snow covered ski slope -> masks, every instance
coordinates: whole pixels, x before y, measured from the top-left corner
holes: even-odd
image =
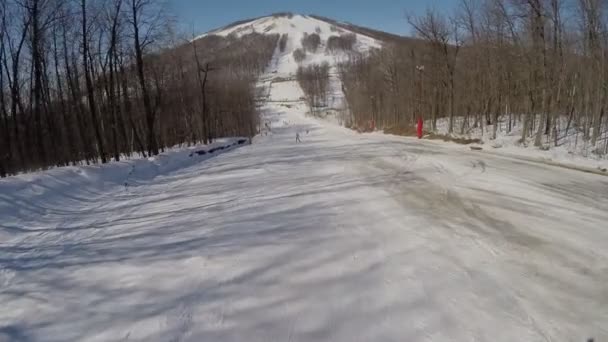
[[[294,14],[277,14],[248,21],[216,30],[195,38],[198,39],[209,35],[228,36],[233,35],[237,37],[253,33],[286,36],[286,43],[283,51],[277,46],[268,74],[262,76],[263,81],[279,80],[292,82],[284,84],[280,91],[275,93],[269,100],[273,101],[290,99],[298,102],[304,95],[295,80],[298,67],[304,67],[316,64],[320,65],[325,63],[329,64],[329,82],[327,111],[343,110],[346,106],[339,76],[338,64],[358,54],[366,54],[382,46],[382,42],[366,35],[354,32],[344,27],[339,27],[331,23],[309,16]],[[327,44],[329,38],[350,35],[355,36],[356,40],[351,51],[328,51]],[[303,49],[302,39],[307,35],[318,34],[320,39],[320,44],[315,51],[306,50],[304,60],[297,62],[294,56],[294,51]],[[331,116],[330,119],[338,119]]]
[[[602,341],[608,339],[608,178],[503,157],[452,150],[433,142],[374,134],[361,135],[305,116],[306,109],[296,82],[271,80],[282,63],[275,63],[262,82],[270,99],[262,109],[273,130],[248,145],[203,161],[169,153],[172,167],[155,167],[159,162],[140,162],[134,175],[125,169],[108,178],[103,167],[58,170],[0,180],[0,341],[527,341]],[[303,142],[294,142],[298,132]],[[129,176],[129,187],[122,183]]]

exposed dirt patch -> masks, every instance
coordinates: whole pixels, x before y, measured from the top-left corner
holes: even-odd
[[[452,142],[465,145],[472,144],[477,144],[481,143],[481,139],[472,139],[457,137],[453,137],[445,135],[437,134],[433,133],[429,133],[424,136],[425,139],[434,140],[441,140],[449,142]]]
[[[385,133],[390,134],[402,136],[416,136],[416,127],[408,125],[401,125],[397,126],[393,126],[388,128],[383,129]]]
[[[295,78],[291,77],[280,77],[280,76],[272,79],[272,82],[275,83],[290,82],[295,80]]]
[[[474,144],[480,144],[482,140],[478,139],[472,139],[460,137],[456,137],[424,131],[423,139],[436,140],[442,140],[448,142],[452,142],[465,145]],[[401,136],[408,136],[413,137],[417,136],[417,131],[415,126],[411,125],[398,125],[389,127],[383,129],[384,133],[389,134]],[[361,133],[371,132],[372,128],[361,125],[357,126],[346,127]]]

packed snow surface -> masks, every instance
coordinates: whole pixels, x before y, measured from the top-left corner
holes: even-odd
[[[570,129],[568,135],[564,131],[559,131],[558,146],[555,146],[555,139],[545,136],[542,141],[542,145],[550,147],[544,150],[534,146],[534,136],[527,138],[526,144],[521,144],[522,128],[521,122],[514,123],[511,132],[507,130],[508,125],[506,117],[501,120],[497,129],[496,139],[493,135],[493,125],[483,127],[467,128],[465,133],[461,135],[460,128],[463,122],[463,117],[455,118],[455,132],[449,135],[449,118],[441,118],[437,120],[436,133],[451,136],[458,138],[479,139],[483,148],[487,152],[520,158],[526,158],[551,163],[556,163],[571,167],[580,167],[599,171],[608,169],[608,156],[592,152],[596,150],[604,151],[607,147],[608,136],[602,137],[595,146],[583,139],[582,133],[577,134],[574,128]],[[445,147],[468,149],[470,146],[456,145]],[[565,127],[568,118],[561,117],[561,127]],[[431,120],[425,122],[425,127],[431,127]],[[541,117],[537,116],[537,122]],[[608,171],[602,171],[607,175]]]
[[[608,339],[608,177],[487,154],[454,150],[435,142],[376,134],[362,135],[306,117],[300,91],[292,81],[277,82],[266,76],[259,87],[266,87],[269,100],[262,109],[272,130],[254,139],[253,144],[228,151],[213,158],[189,157],[189,152],[170,152],[162,158],[102,166],[60,169],[0,180],[0,341],[404,341],[579,341]],[[298,132],[303,142],[294,142]]]

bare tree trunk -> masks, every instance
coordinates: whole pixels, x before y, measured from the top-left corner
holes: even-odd
[[[143,142],[138,133],[137,126],[133,118],[131,102],[129,96],[127,81],[127,77],[123,63],[121,63],[120,68],[120,74],[122,90],[124,106],[124,111],[126,114],[133,133],[134,139],[136,143],[141,154],[145,157],[146,155],[146,149],[144,146]]]
[[[208,74],[210,70],[208,64],[203,68],[201,65],[198,55],[196,44],[196,39],[192,43],[194,55],[197,71],[197,77],[201,94],[202,108],[201,117],[203,128],[202,126],[203,132],[202,133],[205,145],[211,142],[210,136],[211,136],[207,103],[206,91],[206,87],[208,78]]]
[[[65,159],[58,153],[58,147],[63,145],[62,136],[53,117],[54,113],[51,107],[52,103],[50,87],[49,74],[46,60],[46,56],[43,55],[42,62],[42,87],[43,111],[47,126],[49,137],[47,141],[49,141],[50,163],[51,163],[57,166],[65,166]]]
[[[541,114],[541,118],[539,122],[534,145],[538,147],[542,145],[542,135],[544,131],[544,124],[545,118],[549,115],[548,110],[549,95],[547,89],[547,61],[545,35],[545,27],[543,7],[541,0],[527,0],[531,11],[533,36],[533,51],[534,57],[533,74],[535,93],[536,96],[537,89],[540,88],[541,96],[540,102],[535,96],[534,102],[538,101],[542,107],[540,110]],[[536,112],[534,110],[532,120],[536,119]]]
[[[68,90],[71,96],[71,100],[72,106],[76,109],[75,113],[77,126],[78,126],[78,134],[80,138],[84,154],[84,159],[88,165],[94,158],[91,145],[88,138],[88,127],[84,117],[85,113],[85,109],[82,100],[80,85],[77,83],[79,78],[76,57],[72,55],[71,60],[67,46],[67,35],[65,27],[63,30],[63,47],[64,59],[66,71],[66,75]]]
[[[57,40],[58,33],[55,30],[53,37],[54,56],[55,66],[55,74],[56,78],[57,94],[63,119],[63,126],[65,131],[67,143],[67,150],[64,150],[66,162],[71,161],[73,162],[77,160],[77,147],[70,112],[66,103],[64,93],[64,88],[62,77],[59,68],[60,61]]]
[[[82,39],[83,53],[82,60],[87,91],[87,98],[93,126],[98,148],[98,153],[101,159],[102,163],[107,163],[105,148],[103,137],[101,132],[100,123],[98,116],[98,110],[95,98],[95,92],[91,76],[91,71],[89,47],[89,42],[87,20],[86,0],[81,0],[82,20]]]
[[[118,123],[119,109],[116,99],[115,84],[115,65],[114,61],[116,53],[117,37],[117,30],[119,21],[119,17],[122,4],[122,0],[117,0],[115,6],[110,29],[110,35],[109,50],[107,54],[107,58],[109,67],[108,78],[108,99],[110,112],[112,135],[113,152],[115,161],[120,161],[120,152],[118,140],[118,129],[119,121]],[[126,134],[123,133],[123,138],[126,138]]]
[[[16,47],[14,47],[10,44],[7,45],[11,50],[10,62],[11,66],[9,69],[9,58],[5,55],[2,60],[9,83],[11,102],[11,107],[10,111],[12,118],[13,133],[16,146],[17,158],[15,168],[23,168],[25,163],[23,143],[20,133],[20,119],[24,111],[19,89],[19,74],[21,57],[21,53],[25,40],[29,26],[29,20],[26,20],[26,22],[23,26],[23,30],[19,39]]]
[[[32,24],[31,42],[32,60],[32,72],[31,79],[33,80],[32,95],[33,102],[31,106],[34,115],[35,131],[35,140],[36,152],[42,166],[46,165],[47,161],[44,139],[43,139],[42,116],[42,63],[40,21],[39,4],[39,0],[30,0],[28,7]]]
[[[139,34],[140,27],[139,18],[140,13],[145,3],[143,0],[131,0],[132,17],[131,17],[134,34],[134,45],[136,60],[136,64],[138,79],[140,84],[146,116],[148,144],[148,155],[159,155],[159,150],[155,133],[155,114],[151,104],[150,98],[145,78],[144,69],[143,50]]]
[[[0,67],[0,112],[2,119],[1,131],[5,138],[4,145],[0,150],[0,177],[6,177],[7,173],[11,172],[13,156],[12,153],[12,143],[10,133],[8,113],[4,91],[4,74]],[[0,28],[0,62],[5,60],[4,31],[5,15],[4,17],[5,9],[3,5],[2,11],[3,15],[1,19],[3,24]]]

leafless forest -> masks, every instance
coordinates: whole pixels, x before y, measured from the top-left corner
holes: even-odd
[[[279,37],[253,34],[238,38],[209,36],[193,41],[179,37],[160,3],[155,0],[1,0],[0,9],[0,176],[57,166],[85,163],[103,163],[136,153],[145,156],[156,155],[165,148],[179,144],[206,142],[225,135],[254,135],[257,122],[254,82],[269,62]]]
[[[314,64],[305,67],[301,66],[298,68],[296,78],[306,97],[307,104],[313,113],[319,108],[327,107],[327,99],[329,84],[329,74],[330,66],[326,63],[323,64]]]
[[[473,127],[490,128],[487,133],[495,137],[498,126],[508,131],[518,127],[522,136],[522,142],[529,141],[537,146],[559,146],[568,135],[579,135],[582,140],[589,142],[596,154],[605,154],[608,148],[606,110],[608,98],[608,3],[598,0],[462,0],[452,14],[430,9],[420,16],[410,16],[406,18],[416,34],[415,39],[388,36],[390,43],[368,56],[353,56],[341,69],[344,91],[354,120],[353,125],[361,127],[374,118],[380,128],[410,126],[419,116],[431,121],[434,130],[437,118],[449,117],[449,132],[462,133]]]
[[[288,35],[207,36],[198,40],[180,36],[158,0],[3,0],[0,4],[0,176],[64,165],[106,162],[134,154],[152,156],[173,145],[206,142],[225,135],[254,135],[258,123],[254,82],[269,63],[276,46],[285,51]],[[324,43],[316,32],[307,33],[293,57],[300,62],[324,45],[328,54],[347,53],[350,57],[338,68],[353,127],[364,127],[373,119],[378,128],[410,127],[419,116],[429,120],[434,130],[438,118],[449,118],[449,132],[464,133],[473,128],[487,128],[485,133],[495,137],[497,129],[521,131],[522,142],[529,141],[537,146],[557,146],[574,134],[590,144],[597,155],[608,152],[608,14],[608,4],[599,0],[461,0],[453,14],[430,9],[425,14],[406,18],[416,35],[411,39],[354,26],[346,28],[384,41],[383,48],[364,55],[353,52],[357,36],[337,33]],[[297,77],[313,110],[327,103],[329,68],[326,64],[299,68]]]

